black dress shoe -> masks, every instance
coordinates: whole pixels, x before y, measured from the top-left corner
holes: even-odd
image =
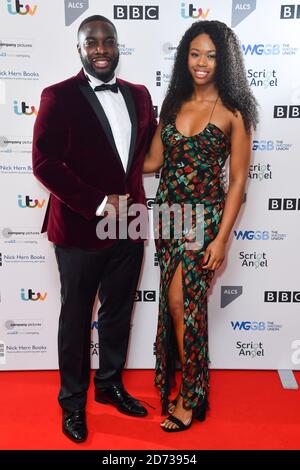
[[[87,437],[87,429],[86,422],[85,409],[80,409],[72,411],[63,410],[63,419],[62,430],[65,435],[73,441],[77,443],[84,442]]]
[[[140,402],[128,394],[122,385],[117,385],[113,384],[104,389],[96,388],[95,391],[95,400],[100,403],[106,404],[110,404],[114,406],[122,413],[132,416],[139,417],[145,417],[148,413],[145,407],[142,406]]]

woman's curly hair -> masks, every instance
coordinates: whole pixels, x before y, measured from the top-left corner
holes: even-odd
[[[170,117],[178,112],[183,102],[190,98],[194,90],[194,83],[187,66],[190,43],[194,38],[203,33],[209,35],[216,48],[216,71],[215,80],[219,95],[224,105],[233,112],[239,111],[243,118],[246,130],[249,131],[256,128],[258,120],[257,102],[251,90],[247,80],[241,47],[237,37],[233,31],[225,24],[221,22],[213,20],[214,21],[197,21],[186,31],[179,44],[177,51],[171,79],[166,96],[163,103],[160,116],[162,121],[166,122]]]

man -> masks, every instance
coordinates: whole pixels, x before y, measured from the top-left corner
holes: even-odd
[[[95,401],[112,404],[121,412],[133,416],[145,416],[147,411],[140,402],[129,395],[122,384],[122,371],[126,358],[132,309],[143,256],[143,241],[126,239],[99,239],[96,234],[96,227],[101,215],[109,208],[115,209],[116,218],[120,220],[119,207],[120,198],[128,198],[130,202],[145,204],[145,195],[142,183],[143,160],[156,127],[156,123],[150,96],[145,87],[132,84],[116,78],[115,73],[119,58],[116,29],[109,19],[96,14],[84,20],[78,29],[78,50],[83,66],[78,75],[45,89],[42,94],[40,108],[34,128],[33,153],[33,170],[36,177],[51,193],[42,231],[47,231],[49,240],[54,243],[61,283],[61,296],[62,304],[59,322],[58,345],[61,385],[58,398],[63,411],[63,433],[76,442],[83,442],[87,436],[85,410],[90,371],[90,336],[92,309],[97,290],[101,304],[98,314],[99,346],[100,367],[95,374]]]

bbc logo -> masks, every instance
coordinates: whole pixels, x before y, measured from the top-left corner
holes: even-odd
[[[156,86],[161,86],[161,71],[156,71]]]
[[[135,301],[138,302],[138,301],[143,302],[141,301],[146,302],[150,301],[151,302],[155,302],[156,300],[156,291],[154,290],[137,290],[136,292]]]
[[[155,202],[155,198],[146,198],[146,205],[148,210],[152,210],[153,208],[153,206]]]
[[[294,303],[299,303],[300,301],[300,291],[265,291],[264,296],[264,301],[267,302],[274,302],[289,303],[293,302]]]
[[[126,20],[130,19],[131,20],[159,20],[159,6],[149,5],[129,5],[131,6],[125,5],[114,5],[114,19]]]
[[[276,118],[300,118],[300,105],[277,105],[275,106],[274,107],[274,112],[273,117]]]
[[[300,199],[294,198],[270,198],[269,201],[268,209],[271,210],[300,210]]]
[[[281,9],[280,16],[281,19],[292,19],[296,18],[299,19],[300,17],[300,5],[281,5]]]

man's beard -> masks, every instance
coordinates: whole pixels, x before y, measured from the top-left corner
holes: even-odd
[[[113,77],[114,73],[119,61],[119,51],[117,55],[117,56],[112,59],[109,63],[109,69],[105,71],[96,71],[93,67],[88,58],[83,58],[81,54],[80,55],[81,61],[84,68],[87,73],[96,78],[104,82],[108,81]]]

